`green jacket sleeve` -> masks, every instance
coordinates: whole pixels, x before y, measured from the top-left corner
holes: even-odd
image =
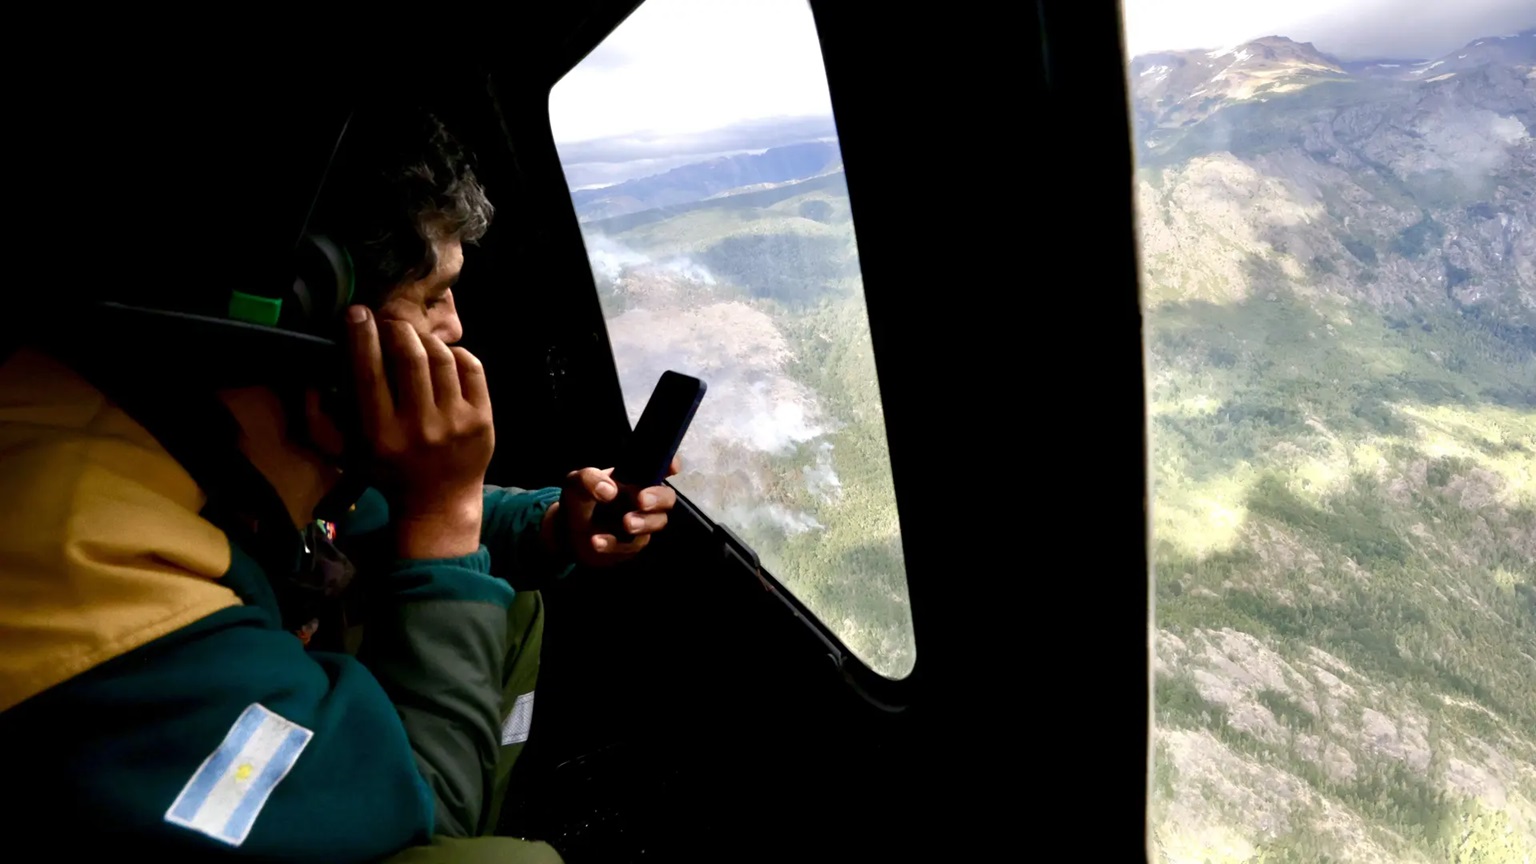
[[[573,567],[572,562],[557,560],[547,553],[541,538],[542,520],[549,507],[559,500],[561,490],[558,486],[532,490],[486,485],[484,489],[484,509],[482,539],[491,554],[492,572],[504,579],[517,590],[536,590],[566,576]]]
[[[490,575],[490,556],[484,545],[473,555],[449,561],[399,561],[385,573],[363,575],[370,594],[364,636],[358,658],[373,672],[397,710],[419,767],[436,801],[434,832],[460,838],[480,834],[485,826],[500,743],[502,675],[507,647],[507,612],[515,593],[505,582]]]
[[[544,514],[561,496],[558,486],[533,490],[485,485],[483,502],[482,542],[490,553],[491,573],[504,580],[516,590],[535,590],[563,577],[572,570],[572,562],[555,560],[545,552],[540,534]],[[362,497],[348,519],[338,525],[338,546],[358,565],[360,572],[374,572],[388,566],[392,545],[387,528],[389,518],[388,505],[377,490],[369,490]]]
[[[571,569],[548,559],[539,536],[543,515],[560,494],[558,488],[529,491],[486,486],[481,550],[467,563],[473,574],[435,562],[391,562],[387,504],[375,490],[365,494],[346,522],[338,526],[338,544],[357,564],[368,595],[363,642],[358,657],[378,678],[397,709],[436,803],[436,833],[454,837],[477,836],[485,827],[485,804],[491,800],[501,732],[502,673],[507,647],[507,609],[515,595],[513,587],[530,589]]]

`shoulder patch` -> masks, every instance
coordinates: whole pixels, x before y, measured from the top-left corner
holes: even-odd
[[[269,796],[288,773],[314,733],[254,703],[244,710],[214,752],[209,755],[183,788],[165,815],[165,820],[237,847],[244,842]]]

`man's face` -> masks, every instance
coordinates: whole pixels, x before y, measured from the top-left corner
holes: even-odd
[[[433,245],[436,256],[436,266],[432,273],[417,281],[404,283],[393,290],[377,311],[379,320],[396,320],[408,322],[421,334],[430,333],[451,346],[462,338],[463,328],[455,307],[452,289],[463,267],[463,252],[461,242],[455,238],[436,241]]]

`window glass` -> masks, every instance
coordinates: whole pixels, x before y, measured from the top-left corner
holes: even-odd
[[[673,482],[689,499],[752,545],[769,571],[794,592],[864,662],[889,678],[907,675],[915,659],[899,525],[850,205],[814,21],[805,0],[648,0],[551,92],[552,126],[589,253],[631,422],[637,420],[659,376],[669,369],[701,377],[710,387],[681,450],[684,471]]]
[[[1471,4],[1265,2],[1217,4],[1180,0],[1125,0],[1145,311],[1154,503],[1156,722],[1151,828],[1159,861],[1524,861],[1536,859],[1536,413],[1536,7],[1527,3]]]

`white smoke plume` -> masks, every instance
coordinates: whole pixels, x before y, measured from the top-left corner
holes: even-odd
[[[702,378],[709,389],[680,451],[685,471],[677,480],[679,488],[721,520],[739,527],[759,526],[787,536],[823,527],[815,518],[769,498],[773,477],[762,473],[767,457],[784,457],[835,430],[816,393],[789,376],[792,348],[771,316],[728,291],[706,269],[682,255],[658,261],[609,237],[591,235],[586,238],[595,273],[612,284],[623,301],[623,311],[608,310],[608,334],[631,422],[636,422],[658,378],[669,369]],[[809,451],[800,472],[806,489],[822,501],[834,501],[842,494],[842,485],[833,467],[831,442],[822,441]]]
[[[605,235],[594,233],[584,233],[583,238],[594,273],[600,278],[612,282],[617,282],[630,271],[662,271],[680,279],[689,280],[707,286],[716,285],[715,277],[702,265],[683,255],[671,256],[653,260],[650,256],[636,251]]]

